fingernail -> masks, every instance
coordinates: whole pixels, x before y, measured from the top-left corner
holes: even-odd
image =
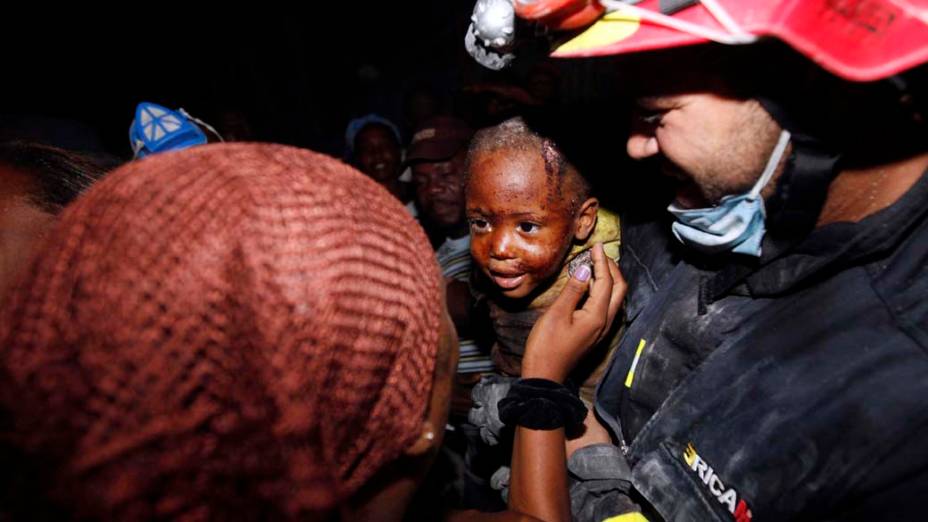
[[[574,277],[581,282],[585,282],[589,280],[592,273],[590,267],[587,265],[582,265],[574,272]]]

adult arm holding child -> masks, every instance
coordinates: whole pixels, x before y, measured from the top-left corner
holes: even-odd
[[[581,269],[571,278],[561,294],[536,323],[528,339],[522,365],[522,379],[542,379],[562,383],[586,352],[607,334],[624,298],[626,285],[615,262],[604,254],[602,244],[593,247],[593,274],[587,269]],[[512,465],[510,508],[546,521],[571,520],[570,500],[568,494],[564,428],[549,430],[537,430],[520,426],[516,428]],[[576,308],[587,294],[582,307]]]

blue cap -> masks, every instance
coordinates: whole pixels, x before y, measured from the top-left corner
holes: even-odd
[[[389,120],[377,114],[373,113],[351,120],[348,125],[346,131],[346,145],[348,156],[354,155],[355,143],[357,135],[367,126],[373,124],[379,124],[391,130],[396,139],[398,145],[402,146],[402,141],[400,133],[396,125]]]
[[[130,143],[136,159],[144,157],[150,154],[183,149],[193,146],[207,143],[207,138],[203,131],[182,112],[174,111],[150,102],[141,102],[136,109],[135,118],[130,126],[129,135]]]

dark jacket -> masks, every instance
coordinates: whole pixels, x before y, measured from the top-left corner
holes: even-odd
[[[621,268],[630,286],[626,309],[628,329],[597,392],[597,412],[626,453],[633,488],[663,519],[692,521],[715,520],[928,520],[928,475],[928,174],[922,179],[895,204],[857,223],[836,223],[819,228],[783,252],[713,266],[710,259],[685,258],[668,233],[667,223],[625,221]]]

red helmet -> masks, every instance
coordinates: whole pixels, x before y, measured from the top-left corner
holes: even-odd
[[[540,23],[553,30],[587,28],[556,48],[551,56],[565,58],[602,56],[678,47],[714,41],[729,44],[745,44],[770,35],[780,39],[833,73],[853,81],[871,81],[894,75],[928,61],[928,0],[641,0],[637,2],[618,0],[514,0],[515,12],[521,18]]]

